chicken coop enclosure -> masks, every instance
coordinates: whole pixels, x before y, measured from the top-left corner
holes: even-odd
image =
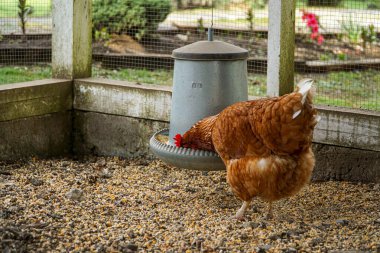
[[[283,94],[291,91],[295,82],[305,77],[314,78],[317,89],[316,102],[325,118],[315,136],[315,141],[350,148],[357,148],[359,152],[368,149],[378,157],[379,145],[379,129],[378,125],[380,81],[379,69],[380,51],[379,31],[380,10],[375,1],[297,1],[280,4],[275,1],[142,1],[138,0],[112,1],[80,1],[73,5],[57,1],[41,0],[20,1],[0,0],[0,65],[3,114],[1,119],[7,124],[29,115],[40,116],[52,112],[66,112],[75,116],[69,120],[75,129],[77,123],[75,115],[94,109],[98,113],[103,113],[149,119],[148,132],[157,128],[155,124],[166,125],[170,111],[170,89],[173,73],[173,59],[170,54],[175,49],[207,38],[206,29],[212,25],[214,32],[214,38],[246,49],[250,53],[247,62],[249,95],[253,97]],[[65,148],[65,152],[84,150],[98,154],[134,155],[146,152],[146,143],[140,138],[135,145],[127,142],[114,149],[111,144],[103,153],[102,148],[88,147],[80,142]],[[74,79],[74,93],[70,93],[68,81],[53,81],[52,87],[44,78]],[[17,154],[10,144],[3,144],[3,157],[8,157],[8,150]],[[77,138],[92,138],[91,134],[80,133]],[[123,86],[123,81],[136,85],[128,88]],[[88,77],[103,78],[99,82],[94,79],[79,80]],[[24,84],[19,81],[36,80],[31,84]],[[17,104],[20,98],[24,105],[21,109]],[[61,137],[64,141],[71,130]],[[3,127],[2,136],[8,136]],[[8,94],[15,94],[15,101]],[[35,151],[28,148],[30,155]],[[140,101],[145,105],[141,110]]]
[[[379,52],[380,6],[376,0],[294,0],[290,1],[264,0],[106,0],[0,0],[0,252],[238,252],[322,252],[349,251],[378,252],[380,248],[380,218],[379,214],[380,152]],[[311,184],[294,197],[276,203],[274,220],[263,220],[262,215],[266,210],[265,204],[255,199],[246,221],[232,222],[228,218],[240,205],[226,182],[226,171],[213,172],[186,170],[169,166],[154,158],[149,148],[149,140],[154,133],[169,126],[172,102],[173,62],[172,50],[207,38],[206,30],[211,24],[214,30],[214,38],[248,50],[248,92],[251,99],[288,93],[301,78],[313,78],[317,87],[316,108],[321,119],[314,130],[313,147],[316,161]]]
[[[210,7],[209,2],[183,1],[135,1],[125,0],[122,7],[119,1],[79,1],[75,3],[45,0],[17,1],[1,0],[0,27],[2,36],[0,41],[1,83],[2,128],[1,159],[16,159],[31,155],[84,154],[131,156],[149,155],[148,141],[153,132],[168,126],[170,112],[173,59],[170,54],[175,49],[207,38],[206,29],[212,25],[215,40],[221,40],[248,50],[249,56],[247,60],[249,97],[281,95],[293,90],[293,83],[304,77],[314,78],[317,89],[316,102],[322,118],[314,135],[315,146],[321,156],[320,164],[326,171],[315,172],[316,178],[361,178],[365,181],[377,181],[379,177],[378,165],[379,149],[379,105],[378,100],[380,80],[377,53],[379,46],[379,18],[380,12],[373,1],[338,1],[334,3],[303,1],[280,3],[276,1],[213,1]],[[340,165],[330,169],[324,168],[330,163],[326,153],[341,153],[333,159]],[[55,119],[62,123],[41,136]],[[35,128],[36,134],[27,134],[30,127]],[[353,160],[358,171],[351,170]],[[370,168],[368,173],[362,173],[363,168]],[[19,82],[33,80],[30,84]],[[61,79],[47,80],[52,77]]]

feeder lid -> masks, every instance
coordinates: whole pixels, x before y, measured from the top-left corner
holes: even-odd
[[[194,43],[193,43],[177,49],[173,50],[172,57],[176,59],[202,60],[242,60],[248,58],[248,51],[244,49],[225,42],[219,41],[199,41]]]

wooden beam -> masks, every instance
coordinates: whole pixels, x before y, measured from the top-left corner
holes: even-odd
[[[268,38],[268,57],[267,80],[267,96],[279,96],[293,91],[294,81],[294,58],[295,36],[295,0],[288,0],[284,1],[278,0],[269,0],[269,15]]]
[[[92,1],[88,0],[53,0],[52,10],[53,22],[52,47],[52,70],[54,78],[62,78],[69,79],[91,77],[92,53]]]

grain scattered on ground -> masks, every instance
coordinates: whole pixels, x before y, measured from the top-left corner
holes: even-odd
[[[51,251],[86,252],[253,252],[327,252],[337,250],[348,250],[380,252],[380,184],[366,184],[342,182],[313,183],[294,197],[275,203],[273,220],[264,220],[267,209],[266,203],[256,199],[248,212],[246,221],[239,222],[229,219],[242,204],[232,193],[225,179],[225,171],[211,172],[192,171],[169,167],[159,161],[137,160],[125,160],[117,158],[89,157],[83,160],[60,159],[54,160],[44,160],[32,159],[24,163],[0,164],[0,249],[4,252],[44,252]]]

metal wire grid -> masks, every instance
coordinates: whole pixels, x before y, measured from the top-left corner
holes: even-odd
[[[0,33],[1,37],[0,42],[0,64],[23,64],[34,64],[43,62],[45,63],[51,61],[51,30],[52,26],[51,9],[51,0],[29,0],[25,1],[25,8],[20,9],[20,4],[24,1],[12,0],[0,0]],[[25,18],[20,19],[20,15]],[[24,21],[24,25],[22,25],[22,19]]]
[[[210,26],[213,15],[214,39],[228,42],[250,50],[250,58],[248,64],[249,78],[249,90],[251,95],[262,96],[266,94],[266,68],[268,11],[264,1],[253,0],[249,1],[214,1],[214,12],[211,11],[211,1],[171,1],[172,7],[182,4],[182,8],[173,8],[164,20],[154,20],[158,23],[157,27],[149,27],[143,32],[149,36],[141,37],[135,28],[118,29],[118,18],[110,18],[105,21],[102,28],[94,29],[93,55],[97,68],[95,75],[111,78],[125,78],[102,69],[145,69],[146,71],[126,75],[133,79],[148,73],[159,81],[163,84],[171,85],[171,73],[173,62],[170,56],[172,50],[199,40],[207,40],[206,29]],[[373,1],[353,0],[341,0],[338,6],[309,6],[309,2],[317,1],[324,2],[338,0],[298,0],[297,4],[296,19],[296,79],[298,80],[306,76],[314,78],[318,87],[317,96],[317,103],[375,110],[380,110],[380,78],[378,72],[379,68],[380,48],[378,35],[380,24],[380,10],[376,9]],[[29,0],[29,4],[34,5],[35,11],[27,24],[27,40],[26,53],[16,52],[8,52],[2,55],[3,63],[10,64],[34,64],[40,62],[50,62],[51,52],[37,51],[41,48],[51,47],[51,41],[43,40],[49,45],[39,45],[37,41],[51,32],[51,0]],[[0,0],[0,28],[4,40],[0,44],[1,51],[17,43],[9,42],[5,43],[4,37],[20,36],[21,32],[17,15],[17,0]],[[319,19],[319,32],[325,40],[320,44],[311,38],[311,31],[302,17],[305,12],[314,13]],[[362,28],[369,31],[371,24],[374,28],[376,38],[369,38],[364,47],[360,32]],[[146,15],[155,17],[155,11],[146,10]],[[259,8],[262,3],[265,8]],[[166,72],[164,76],[159,75]]]
[[[341,0],[336,7],[331,0],[331,6],[313,6],[309,5],[313,0],[300,0],[297,4],[296,19],[296,80],[309,76],[315,79],[318,89],[316,103],[375,110],[380,110],[379,97],[379,88],[380,80],[377,70],[379,70],[380,46],[377,34],[380,26],[380,10],[367,9],[376,7],[370,5],[371,1],[353,0]],[[148,34],[154,34],[153,39],[123,44],[123,40],[127,41],[134,38],[125,38],[119,35],[110,35],[111,39],[104,43],[107,47],[106,58],[99,57],[105,67],[144,68],[148,70],[163,69],[172,69],[172,63],[169,56],[172,50],[199,40],[207,40],[206,28],[210,26],[212,15],[215,34],[214,39],[225,41],[250,50],[250,58],[248,63],[249,79],[249,90],[251,95],[262,96],[266,94],[266,65],[267,45],[268,11],[266,7],[262,8],[257,7],[257,1],[226,1],[222,4],[216,4],[213,13],[210,8],[210,3],[205,2],[204,5],[189,6],[192,1],[182,1],[187,8],[173,10],[164,21],[160,23],[157,30],[149,30]],[[311,28],[307,26],[307,21],[301,18],[305,12],[315,14],[319,23],[319,32],[323,37],[319,44],[317,38],[311,39]],[[360,34],[353,35],[355,28],[359,34],[363,28],[371,33],[370,29],[374,29],[375,37],[367,39],[365,47]],[[325,4],[329,5],[327,0],[314,0]],[[110,26],[114,26],[112,18],[109,22]],[[117,55],[122,53],[125,57]],[[110,30],[111,34],[115,31]]]
[[[308,5],[311,0],[297,2],[296,31],[304,36],[298,36],[295,57],[306,62],[305,66],[299,67],[299,72],[312,71],[308,75],[316,80],[317,88],[316,103],[323,104],[375,110],[380,110],[380,64],[380,45],[379,41],[380,21],[380,3],[375,1],[351,0],[334,0],[324,1],[328,6],[312,6]],[[312,35],[312,29],[307,26],[307,18],[301,19],[304,14],[315,14],[319,25],[318,35]],[[311,39],[323,35],[323,42],[318,43],[317,39]]]
[[[265,82],[267,43],[268,9],[264,8],[254,8],[254,2],[244,1],[215,1],[212,9],[212,1],[181,1],[172,1],[172,9],[166,18],[159,23],[157,30],[151,29],[146,32],[149,36],[138,40],[132,35],[137,31],[132,29],[120,33],[117,26],[118,18],[108,19],[106,26],[97,28],[93,50],[95,62],[101,63],[102,67],[113,68],[142,68],[148,70],[166,69],[172,71],[173,65],[173,60],[170,56],[173,50],[200,40],[207,40],[207,28],[211,26],[213,19],[214,39],[224,41],[244,48],[250,51],[250,59],[248,63],[248,72],[253,73],[260,73],[260,75],[249,75],[250,93],[258,96],[266,94]],[[171,85],[171,78],[168,78],[165,84]],[[104,77],[115,77],[115,75],[105,74]],[[183,8],[176,8],[180,3]],[[107,30],[108,34],[101,32]],[[147,13],[148,17],[153,13]]]
[[[180,9],[175,9],[158,25],[157,30],[149,30],[145,33],[152,35],[147,38],[142,38],[139,42],[131,34],[137,32],[132,29],[124,31],[130,35],[124,34],[120,35],[120,31],[116,31],[112,28],[117,26],[117,21],[112,19],[108,19],[108,28],[103,28],[108,34],[103,33],[101,27],[96,33],[93,51],[97,59],[104,59],[104,53],[109,54],[113,54],[112,57],[107,57],[107,66],[124,67],[132,67],[141,66],[147,69],[167,68],[172,69],[172,62],[164,56],[169,56],[174,49],[198,41],[207,39],[207,29],[211,24],[212,11],[211,7],[203,8],[196,6],[198,8]],[[267,12],[267,10],[258,10],[253,12],[252,22],[253,27],[250,28],[250,24],[247,18],[247,10],[233,10],[234,4],[228,4],[220,6],[216,6],[213,12],[214,39],[226,41],[250,50],[254,54],[260,54],[261,59],[265,59],[266,49],[266,44],[265,40],[260,45],[256,39],[257,36],[266,37],[265,27],[267,22],[261,22],[257,16],[267,16],[260,13]],[[259,71],[265,74],[265,66],[250,64],[250,71]],[[135,55],[141,55],[138,57],[118,57],[114,54]],[[158,54],[164,55],[161,62],[157,60]],[[102,39],[102,36],[108,39]]]

